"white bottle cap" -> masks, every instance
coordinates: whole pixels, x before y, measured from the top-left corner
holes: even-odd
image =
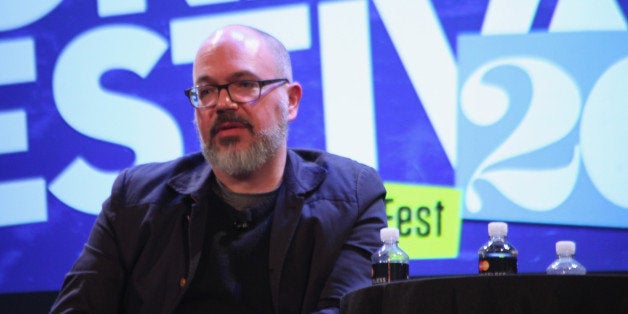
[[[488,232],[489,236],[507,236],[508,232],[508,226],[506,223],[502,222],[490,222],[488,225]]]
[[[400,229],[387,227],[388,228],[382,228],[380,231],[380,238],[382,242],[389,241],[394,241],[394,242],[398,241],[399,237],[399,230]]]
[[[575,242],[571,241],[558,241],[555,246],[557,255],[575,255],[576,247],[576,246]]]

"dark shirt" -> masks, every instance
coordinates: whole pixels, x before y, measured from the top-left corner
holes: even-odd
[[[175,312],[184,313],[273,313],[268,273],[268,252],[273,208],[276,202],[277,190],[261,194],[240,194],[229,191],[214,180],[212,191],[209,200],[210,206],[204,206],[208,210],[206,234],[202,254],[197,273],[183,297]]]

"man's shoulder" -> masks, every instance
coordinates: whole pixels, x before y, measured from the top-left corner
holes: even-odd
[[[196,182],[203,172],[204,168],[208,167],[203,157],[200,153],[190,154],[173,160],[162,162],[156,162],[137,165],[124,170],[120,174],[116,180],[112,189],[113,195],[120,201],[126,204],[131,204],[149,202],[154,201],[181,189],[185,190],[189,186]],[[176,179],[181,177],[185,177],[184,184],[180,185],[173,183]]]
[[[321,150],[309,149],[300,149],[294,148],[290,150],[304,162],[315,164],[328,170],[336,168],[339,169],[343,169],[347,171],[360,171],[366,169],[372,169],[371,167],[350,158],[338,155]]]
[[[145,179],[163,179],[169,177],[175,176],[181,172],[185,172],[198,167],[204,165],[205,161],[201,153],[194,153],[193,154],[182,156],[172,160],[160,162],[155,162],[136,165],[129,168],[124,171],[125,175],[128,179],[140,178]]]
[[[323,151],[319,150],[303,149],[291,149],[290,163],[292,164],[293,172],[302,186],[317,186],[319,182],[328,187],[337,192],[341,189],[346,188],[352,191],[356,186],[369,185],[378,186],[382,184],[381,178],[375,169],[352,159]]]

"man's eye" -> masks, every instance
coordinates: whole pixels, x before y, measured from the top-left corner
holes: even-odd
[[[233,83],[239,88],[245,88],[247,89],[254,88],[257,86],[257,82],[253,81],[241,81]]]
[[[198,89],[199,96],[202,97],[209,95],[213,95],[211,94],[215,93],[215,88],[211,87],[202,87]]]

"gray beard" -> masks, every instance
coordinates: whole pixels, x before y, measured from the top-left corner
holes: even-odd
[[[257,132],[251,129],[250,130],[253,134],[253,142],[249,147],[241,149],[236,149],[235,146],[239,141],[238,139],[229,139],[223,140],[220,144],[216,143],[212,145],[203,142],[202,137],[199,136],[201,144],[202,152],[206,160],[211,164],[213,168],[219,169],[231,176],[245,176],[258,170],[272,158],[287,138],[287,120],[284,115],[278,125],[268,130],[264,130]],[[206,131],[211,133],[211,130]]]

